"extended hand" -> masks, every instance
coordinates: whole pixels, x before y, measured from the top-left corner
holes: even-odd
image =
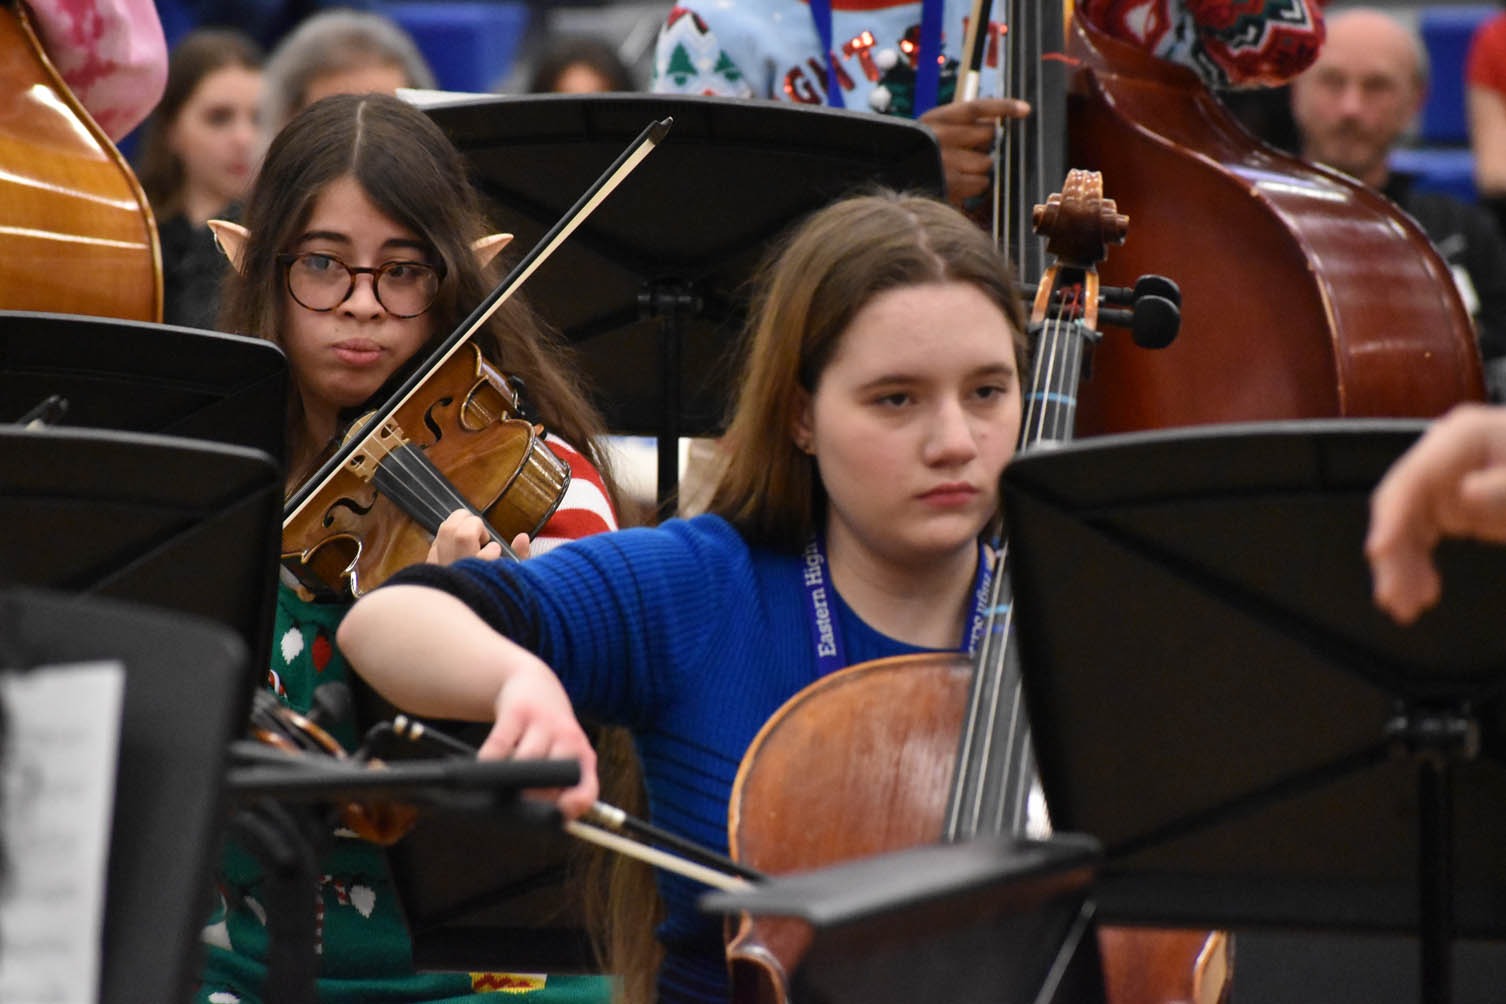
[[[580,762],[581,782],[573,788],[541,794],[557,799],[560,809],[570,818],[577,818],[595,803],[599,794],[595,752],[574,714],[569,700],[557,678],[542,662],[535,660],[533,665],[517,668],[498,693],[495,704],[495,724],[477,754],[480,759],[531,758],[574,759]]]
[[[1409,623],[1438,601],[1442,587],[1431,553],[1441,538],[1460,537],[1506,543],[1506,408],[1461,404],[1437,422],[1388,471],[1372,495],[1370,525],[1364,551],[1372,569],[1374,601],[1400,623]]]

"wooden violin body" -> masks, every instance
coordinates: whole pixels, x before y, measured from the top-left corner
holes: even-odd
[[[361,444],[322,489],[284,521],[282,561],[314,592],[360,595],[405,566],[425,561],[439,522],[460,507],[480,512],[506,544],[518,533],[537,534],[558,506],[570,481],[569,468],[545,445],[540,429],[520,417],[518,398],[504,375],[484,359],[473,343],[454,353],[428,377],[423,388],[375,430],[357,422]]]
[[[6,309],[84,314],[154,322],[161,320],[162,301],[160,252],[154,219],[140,184],[115,147],[79,103],[45,55],[23,11],[0,5],[0,234],[5,250],[0,256],[0,302]]]
[[[1380,194],[1336,172],[1303,162],[1256,141],[1230,116],[1192,72],[1097,32],[1077,17],[1068,50],[1078,66],[1068,98],[1071,164],[1101,172],[1122,210],[1139,222],[1135,237],[1102,268],[1105,283],[1120,283],[1151,270],[1172,276],[1182,289],[1182,336],[1166,350],[1145,354],[1107,343],[1095,350],[1091,378],[1083,384],[1077,420],[1078,435],[1233,421],[1372,416],[1433,417],[1457,402],[1483,397],[1481,369],[1472,324],[1447,267],[1415,223]]]

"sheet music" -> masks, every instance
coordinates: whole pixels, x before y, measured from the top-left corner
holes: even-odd
[[[0,1000],[44,1004],[78,1004],[97,1001],[107,870],[125,674],[120,662],[97,662],[0,673],[0,707],[4,707],[8,740],[0,756],[0,844],[6,857],[6,870],[0,890]]]

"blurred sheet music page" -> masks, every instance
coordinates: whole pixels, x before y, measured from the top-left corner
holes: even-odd
[[[0,1001],[71,1004],[97,1001],[108,859],[124,684],[124,666],[117,662],[99,662],[0,673],[0,706],[5,710],[8,739],[0,757],[0,844],[6,866],[0,892]]]

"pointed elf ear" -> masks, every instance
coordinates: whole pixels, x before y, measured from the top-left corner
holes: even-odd
[[[505,233],[496,233],[479,238],[472,243],[472,250],[476,255],[478,263],[482,268],[486,267],[500,251],[504,249],[513,239],[513,235]]]
[[[244,249],[249,238],[249,231],[239,224],[225,220],[211,219],[206,222],[213,233],[216,245],[227,258],[238,273],[243,270]]]

